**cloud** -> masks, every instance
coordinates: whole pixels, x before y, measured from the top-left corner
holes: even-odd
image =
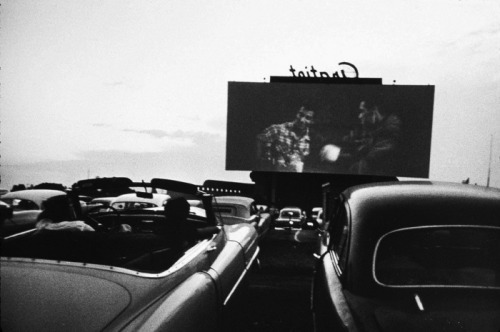
[[[161,139],[166,138],[175,138],[183,137],[185,138],[190,136],[184,133],[179,131],[173,132],[168,132],[164,130],[151,129],[145,130],[128,129],[124,129],[125,132],[135,133],[147,135],[152,137]]]
[[[220,134],[216,133],[198,131],[198,132],[179,130],[173,132],[169,132],[164,130],[150,129],[145,130],[127,129],[122,130],[126,132],[150,136],[159,139],[182,140],[191,140],[195,142],[199,142],[209,137],[212,139],[221,140],[224,138]]]
[[[55,123],[46,123],[46,126],[32,126],[29,131],[17,132],[17,139],[12,139],[10,134],[2,143],[2,160],[4,164],[10,164],[84,159],[85,154],[93,152],[103,152],[118,151],[122,153],[160,153],[194,149],[200,145],[204,146],[207,140],[214,141],[225,146],[224,137],[219,133],[207,131],[196,131],[149,129],[121,128],[121,127],[103,123],[83,124],[74,123],[69,120],[62,120]]]
[[[494,23],[495,24],[477,28],[464,34],[459,35],[454,38],[443,43],[445,53],[446,52],[450,52],[450,49],[456,50],[464,50],[471,54],[482,55],[480,56],[488,55],[497,57],[498,55],[500,36],[500,24]]]

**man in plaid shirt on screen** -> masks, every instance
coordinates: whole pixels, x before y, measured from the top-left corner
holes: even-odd
[[[310,127],[313,123],[314,115],[314,111],[308,107],[302,106],[297,113],[296,117],[293,121],[280,124],[275,124],[270,126],[257,136],[257,157],[260,164],[260,168],[282,171],[299,172],[303,171],[304,160],[310,153]]]

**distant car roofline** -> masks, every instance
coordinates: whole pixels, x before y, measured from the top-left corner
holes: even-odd
[[[67,195],[67,193],[63,191],[50,189],[26,189],[28,190],[23,190],[11,192],[1,196],[0,199],[22,199],[34,201],[34,202],[39,204],[51,197]]]

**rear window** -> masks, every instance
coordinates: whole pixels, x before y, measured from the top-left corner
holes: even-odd
[[[280,215],[280,218],[300,218],[301,215],[299,211],[285,210],[287,211],[282,211]]]
[[[375,251],[373,272],[375,279],[380,284],[390,286],[441,286],[500,287],[500,228],[495,227],[447,226],[445,227],[427,227],[404,229],[391,232],[380,238]]]
[[[214,206],[213,209],[215,213],[219,213],[225,215],[233,215],[233,216],[237,215],[236,210],[236,208],[227,206]]]

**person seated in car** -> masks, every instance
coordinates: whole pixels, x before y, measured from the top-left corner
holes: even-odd
[[[38,230],[59,231],[63,230],[66,231],[95,231],[95,229],[81,220],[76,220],[76,216],[67,200],[65,196],[56,196],[46,201],[44,205],[45,209],[38,215],[36,227]]]
[[[198,241],[204,239],[209,238],[220,230],[215,226],[198,229],[188,222],[188,218],[190,214],[190,205],[186,199],[182,197],[178,197],[168,200],[164,207],[164,214],[166,218],[166,222],[157,229],[156,233],[160,235],[169,246],[178,250],[183,251],[192,246]]]
[[[165,239],[169,246],[175,249],[183,250],[191,246],[196,242],[198,238],[196,229],[190,224],[187,221],[190,211],[190,205],[186,199],[182,197],[178,197],[167,201],[164,207],[164,214],[166,218],[166,222],[158,227],[157,233]]]

